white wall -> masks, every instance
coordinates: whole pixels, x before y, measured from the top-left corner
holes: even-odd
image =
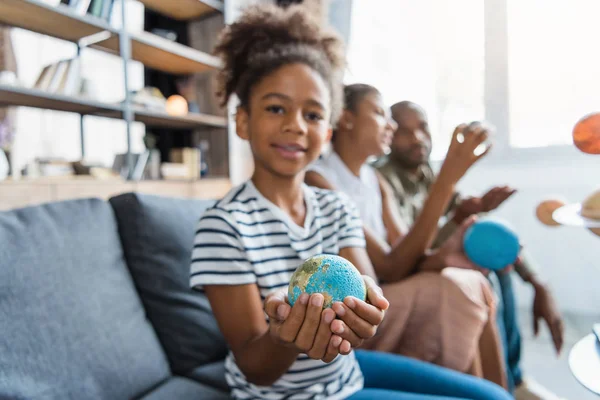
[[[596,315],[600,315],[600,291],[597,286],[600,281],[600,238],[587,230],[573,227],[545,227],[535,218],[535,209],[540,201],[550,198],[561,198],[570,202],[580,202],[594,190],[600,188],[600,156],[587,156],[572,148],[566,149],[545,148],[520,151],[505,161],[494,159],[484,160],[467,173],[458,186],[462,193],[469,195],[480,195],[492,186],[508,184],[518,189],[518,193],[499,208],[496,215],[506,218],[514,225],[532,257],[536,262],[542,275],[553,289],[562,310]],[[523,307],[531,307],[532,292],[517,277],[518,287],[519,305]]]
[[[230,179],[233,185],[238,185],[250,178],[254,168],[253,160],[249,144],[237,136],[236,131],[235,119],[234,117],[236,109],[238,103],[236,99],[231,99],[228,107],[229,121],[229,161]],[[245,7],[264,1],[271,1],[269,0],[227,0],[225,3],[225,22],[229,24],[235,21],[240,15]]]

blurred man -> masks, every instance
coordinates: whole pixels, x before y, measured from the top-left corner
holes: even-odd
[[[432,145],[427,118],[423,109],[415,103],[406,101],[392,105],[392,116],[397,125],[389,156],[379,164],[378,169],[391,184],[398,202],[398,210],[404,222],[409,226],[413,224],[422,207],[435,176],[430,166],[429,161]],[[521,334],[517,319],[516,301],[509,272],[493,274],[498,278],[495,286],[501,299],[498,309],[498,324],[505,347],[509,384],[517,400],[553,399],[557,397],[530,379],[524,380],[520,368],[521,344]],[[523,280],[531,285],[535,293],[533,308],[534,334],[538,335],[540,318],[546,322],[550,330],[556,351],[560,353],[563,343],[563,323],[550,291],[539,279],[536,272],[522,255],[515,264],[514,269]],[[471,215],[492,212],[516,191],[505,186],[493,188],[481,197],[462,198],[456,193],[447,212],[448,222],[441,228],[434,246],[443,242],[462,221]],[[490,276],[493,283],[497,278]]]

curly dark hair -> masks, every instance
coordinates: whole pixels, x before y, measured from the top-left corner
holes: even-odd
[[[331,98],[331,119],[336,122],[341,109],[342,85],[341,81],[345,60],[343,42],[335,32],[323,26],[300,5],[294,5],[284,8],[269,4],[249,6],[238,20],[224,29],[215,48],[215,54],[223,60],[223,66],[219,73],[217,94],[225,107],[231,95],[236,94],[242,106],[247,108],[251,89],[264,77],[280,67],[293,63],[302,63],[315,70],[329,87]]]

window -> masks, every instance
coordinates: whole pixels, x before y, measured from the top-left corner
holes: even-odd
[[[600,0],[549,1],[545,0],[508,0],[508,42],[510,145],[514,147],[536,147],[571,144],[572,129],[577,120],[587,113],[600,110],[600,54],[598,43],[600,36],[600,25],[597,20],[600,13]]]
[[[382,91],[387,105],[402,100],[412,100],[422,105],[428,113],[434,142],[433,159],[440,159],[445,155],[452,130],[458,123],[487,118],[497,128],[496,149],[570,145],[572,128],[578,119],[591,112],[600,111],[600,53],[598,49],[600,0],[551,1],[543,0],[431,0],[413,1],[353,0],[352,23],[348,48],[349,70],[346,81],[370,83]],[[489,25],[484,24],[486,13]]]
[[[345,83],[361,82],[372,84],[382,92],[385,102],[390,105],[401,100],[411,100],[423,106],[428,114],[433,137],[433,158],[441,158],[445,155],[453,129],[458,123],[484,118],[483,90],[484,86],[484,58],[483,3],[479,0],[425,0],[421,1],[403,0],[388,1],[378,0],[354,0],[352,8],[352,21],[348,52],[349,69]]]

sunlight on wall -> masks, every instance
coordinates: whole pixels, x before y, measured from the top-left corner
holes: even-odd
[[[434,158],[440,158],[445,154],[453,128],[461,122],[482,118],[484,113],[483,102],[484,57],[483,48],[483,2],[476,0],[464,0],[449,2],[438,0],[413,1],[355,0],[353,4],[352,28],[348,51],[349,67],[346,83],[362,82],[372,84],[381,91],[387,104],[391,105],[401,100],[411,100],[423,106],[429,115],[434,144]]]

